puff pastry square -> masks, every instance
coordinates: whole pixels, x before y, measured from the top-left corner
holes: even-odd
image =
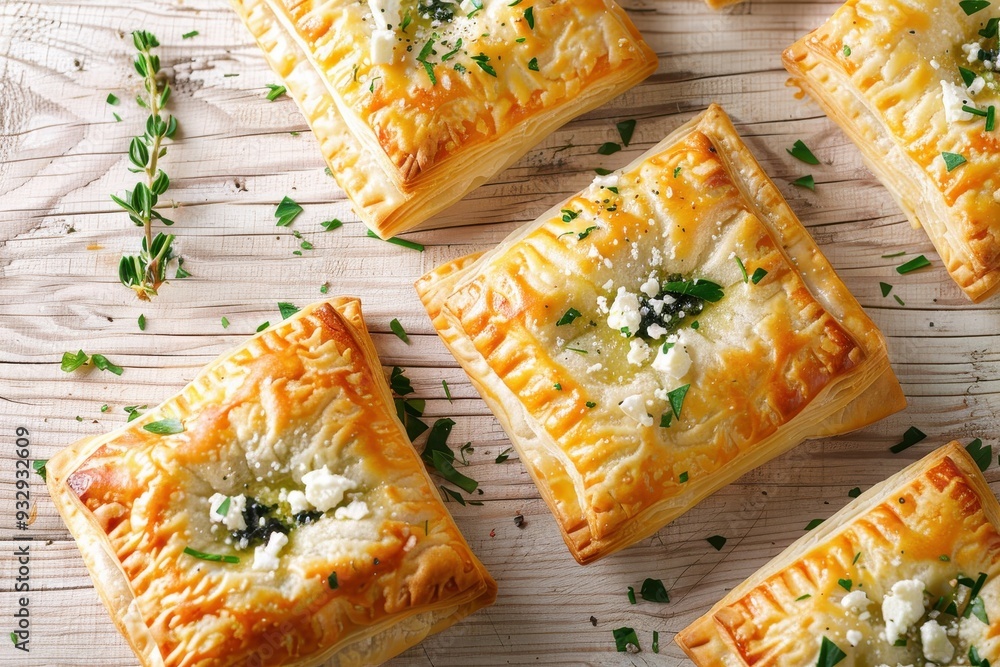
[[[676,641],[698,666],[732,665],[791,666],[836,664],[821,657],[842,656],[842,665],[970,665],[970,651],[979,658],[971,664],[998,664],[1000,655],[1000,505],[975,463],[959,443],[954,441],[868,491],[783,552],[677,636]]]
[[[396,418],[391,397],[356,299],[315,303],[210,364],[176,396],[111,434],[81,440],[47,463],[49,493],[77,541],[101,599],[144,667],[257,665],[261,666],[376,665],[495,600],[496,585],[464,541]]]
[[[807,438],[851,431],[902,408],[905,401],[887,360],[884,339],[856,302],[747,149],[721,108],[714,106],[622,170],[596,180],[592,186],[539,218],[481,257],[466,257],[439,267],[419,280],[417,288],[438,332],[502,424],[557,519],[572,554],[584,564],[648,536],[727,483]]]
[[[1000,81],[995,76],[993,62],[980,59],[997,58],[996,24],[996,5],[967,14],[976,5],[955,0],[852,0],[843,5],[828,22],[786,50],[783,60],[794,81],[810,94],[859,147],[868,166],[891,193],[915,227],[924,227],[956,284],[976,303],[992,295],[1000,285],[1000,132],[991,131],[1000,102]]]
[[[231,0],[235,8],[310,123],[333,174],[368,227],[384,238],[414,227],[455,202],[513,162],[560,125],[624,92],[654,71],[658,61],[624,11],[613,0],[461,0]]]

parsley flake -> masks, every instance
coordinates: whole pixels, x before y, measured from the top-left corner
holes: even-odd
[[[816,667],[832,667],[839,663],[847,657],[845,653],[834,643],[824,636],[821,645]]]
[[[269,101],[273,101],[287,92],[285,86],[274,84],[266,84],[269,91],[266,97]]]
[[[142,428],[148,432],[160,435],[169,435],[181,433],[185,431],[183,424],[177,419],[169,418],[145,424]]]
[[[574,308],[569,308],[563,315],[556,323],[556,326],[561,326],[570,324],[582,315],[580,312]]]
[[[275,226],[282,227],[288,227],[296,217],[303,212],[303,208],[293,200],[286,195],[279,204],[276,209],[274,216],[278,221]]]
[[[408,345],[411,343],[405,330],[398,319],[394,318],[390,323],[390,329],[398,338]]]
[[[797,140],[794,144],[792,149],[786,149],[786,152],[797,159],[807,164],[814,165],[821,164],[815,156],[802,140]]]
[[[904,434],[901,442],[890,448],[891,453],[897,454],[922,441],[928,436],[915,427],[911,426]]]
[[[931,266],[931,262],[923,255],[921,255],[911,260],[910,260],[896,268],[897,273],[904,275],[926,267]]]
[[[949,152],[942,152],[942,157],[945,163],[947,170],[949,173],[958,167],[966,163],[967,159],[963,155]]]
[[[728,539],[719,535],[715,535],[705,539],[713,547],[718,551],[721,551],[724,547]]]

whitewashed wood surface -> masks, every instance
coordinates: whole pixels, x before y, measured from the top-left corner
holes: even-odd
[[[46,458],[81,436],[103,432],[125,422],[124,405],[156,404],[189,382],[201,366],[279,316],[276,302],[309,303],[328,282],[331,294],[360,295],[384,365],[405,367],[430,416],[456,418],[452,443],[474,442],[470,474],[485,490],[483,507],[450,506],[469,542],[499,582],[498,603],[393,660],[392,665],[682,665],[688,662],[672,641],[674,634],[797,537],[811,519],[827,517],[848,502],[848,489],[868,487],[950,439],[996,441],[1000,356],[1000,300],[973,307],[959,294],[922,232],[912,230],[887,193],[862,166],[857,151],[812,102],[796,100],[779,60],[781,50],[832,13],[837,3],[808,0],[756,0],[715,14],[697,0],[626,0],[624,4],[661,58],[658,72],[638,88],[556,132],[514,166],[409,237],[427,246],[423,254],[370,239],[330,177],[301,115],[288,97],[268,103],[265,84],[277,81],[235,15],[222,0],[8,1],[0,4],[0,551],[0,665],[132,667],[137,662],[105,614],[76,548],[37,478],[31,483],[37,516],[28,533],[33,536],[30,654],[6,644],[14,606],[14,430],[28,428],[34,458]],[[411,286],[415,278],[444,260],[493,246],[516,227],[587,184],[597,166],[613,168],[626,163],[713,101],[722,104],[838,271],[888,337],[892,362],[911,404],[905,412],[850,436],[804,444],[719,492],[649,540],[584,569],[571,559],[544,504],[516,458],[498,466],[493,459],[508,443],[499,426],[434,334]],[[160,38],[162,64],[175,85],[170,107],[182,127],[166,158],[178,246],[193,277],[166,285],[153,303],[140,303],[116,279],[118,257],[137,248],[138,232],[108,197],[133,183],[124,150],[145,117],[132,101],[141,85],[131,66],[133,29],[151,30]],[[105,355],[126,369],[121,377],[99,372],[64,374],[58,366],[63,351],[80,349]],[[287,194],[306,209],[293,225],[316,247],[295,258],[298,240],[274,224],[274,207]],[[671,603],[629,605],[625,590],[648,577],[664,580]],[[935,268],[900,278],[884,254],[903,250],[931,257]],[[617,140],[615,121],[638,119],[635,141],[625,152],[605,158],[595,152],[600,143]],[[637,629],[642,653],[616,653],[611,629],[625,625]],[[924,430],[929,439],[897,456],[887,451],[911,424]],[[796,139],[804,139],[823,163],[810,168],[785,153]],[[404,324],[413,343],[408,347],[388,331],[394,316]],[[788,184],[810,171],[818,182],[815,194]],[[905,307],[880,295],[879,280],[893,284]],[[704,540],[717,533],[729,539],[720,553]],[[319,222],[338,217],[347,225],[324,233]],[[650,650],[653,630],[660,632],[660,654]],[[455,402],[445,400],[440,381],[447,380]],[[109,92],[123,100],[116,108],[105,103]],[[987,476],[1000,491],[996,463]],[[140,313],[149,321],[144,333],[135,324]],[[523,529],[513,525],[518,512],[527,518]]]

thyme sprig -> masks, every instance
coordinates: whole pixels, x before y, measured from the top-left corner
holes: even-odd
[[[171,93],[169,83],[161,77],[159,56],[153,54],[152,50],[160,45],[155,36],[147,31],[136,31],[131,34],[138,53],[134,61],[135,70],[144,78],[145,95],[141,94],[136,97],[137,105],[150,111],[143,135],[133,137],[129,148],[130,172],[145,174],[145,181],[138,182],[132,191],[127,189],[123,198],[112,195],[112,200],[128,213],[133,223],[145,230],[139,255],[124,255],[119,262],[119,277],[122,284],[134,290],[140,299],[149,300],[157,294],[157,290],[166,279],[167,264],[173,256],[171,248],[175,235],[158,232],[153,236],[153,221],[158,220],[167,227],[174,223],[155,210],[159,197],[169,188],[169,177],[158,165],[158,160],[168,152],[162,144],[164,139],[172,139],[177,129],[177,120],[171,115],[163,112]]]

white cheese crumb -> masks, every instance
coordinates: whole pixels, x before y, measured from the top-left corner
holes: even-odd
[[[400,22],[400,0],[368,0],[368,4],[373,16],[373,22],[378,29],[385,30],[391,26]]]
[[[334,507],[342,501],[344,493],[356,488],[356,483],[348,478],[331,473],[325,465],[322,469],[312,471],[303,475],[302,480],[305,485],[305,497],[318,511],[325,512]]]
[[[644,397],[640,394],[635,394],[628,397],[621,402],[620,408],[625,414],[638,423],[644,426],[652,426],[653,422],[653,418],[646,412]]]
[[[376,29],[372,32],[371,41],[371,59],[374,65],[386,65],[392,63],[394,52],[393,48],[396,40],[395,33],[391,30]]]
[[[655,272],[650,274],[648,279],[640,286],[640,290],[649,297],[652,298],[658,295],[660,288],[660,284],[656,277]]]
[[[647,332],[649,336],[652,340],[657,340],[667,334],[669,330],[659,325],[660,324],[652,323],[647,328]]]
[[[973,81],[968,87],[968,91],[970,95],[974,96],[983,90],[986,84],[985,79],[981,76],[977,76]]]
[[[293,490],[287,493],[287,500],[290,505],[291,511],[294,514],[312,509],[312,505],[311,505],[302,491],[297,490]]]
[[[360,520],[364,518],[368,515],[369,511],[367,504],[363,501],[353,500],[346,507],[337,508],[334,515],[336,519],[341,519]]]
[[[853,629],[847,631],[846,636],[848,642],[850,646],[855,647],[863,640],[863,635],[860,631]]]
[[[968,63],[976,63],[979,59],[979,52],[981,49],[981,42],[970,42],[962,46],[962,49],[966,56]]]
[[[922,581],[915,579],[898,581],[893,585],[889,594],[882,601],[882,612],[886,625],[886,641],[892,645],[902,634],[907,632],[908,628],[921,618],[924,613],[923,592],[925,587]]]
[[[221,515],[217,512],[228,496],[216,493],[210,497],[210,518],[212,522],[218,523],[222,523],[230,530],[245,530],[247,526],[243,515],[243,511],[246,506],[246,498],[244,494],[236,496],[230,497],[230,501],[229,506],[225,515]]]
[[[970,97],[962,87],[947,81],[942,81],[941,83],[943,94],[943,103],[947,122],[963,122],[973,120],[974,115],[968,112],[963,111],[962,107],[967,106],[971,108],[976,108],[975,104],[971,101]]]
[[[610,291],[613,287],[614,286],[613,279],[609,279],[602,287],[603,290]]]
[[[946,629],[933,620],[929,620],[920,627],[920,633],[924,656],[930,661],[940,664],[948,664],[954,656],[954,648],[948,638]]]
[[[267,545],[256,546],[254,554],[254,561],[252,567],[254,570],[273,571],[278,568],[279,562],[278,557],[282,549],[288,542],[288,538],[285,534],[275,531],[270,534]]]
[[[840,604],[846,609],[856,612],[864,611],[871,602],[868,598],[866,592],[861,590],[854,590],[845,595]]]
[[[650,357],[651,350],[644,340],[640,339],[632,339],[630,342],[630,350],[627,355],[627,360],[629,364],[636,365],[641,365]]]
[[[641,323],[641,318],[639,302],[636,295],[628,292],[624,287],[620,287],[611,308],[607,320],[608,326],[617,331],[627,328],[629,332],[633,334],[638,331]]]
[[[692,365],[692,361],[687,351],[686,346],[676,344],[664,353],[661,346],[652,364],[653,369],[663,374],[666,381],[664,384],[673,384],[677,381],[681,380],[689,371]]]
[[[586,371],[589,375],[590,374],[597,372],[603,369],[603,365],[600,363],[595,363],[587,368]]]
[[[594,178],[593,183],[594,186],[600,188],[605,188],[618,187],[620,182],[620,174],[615,173],[604,175],[599,175]]]

